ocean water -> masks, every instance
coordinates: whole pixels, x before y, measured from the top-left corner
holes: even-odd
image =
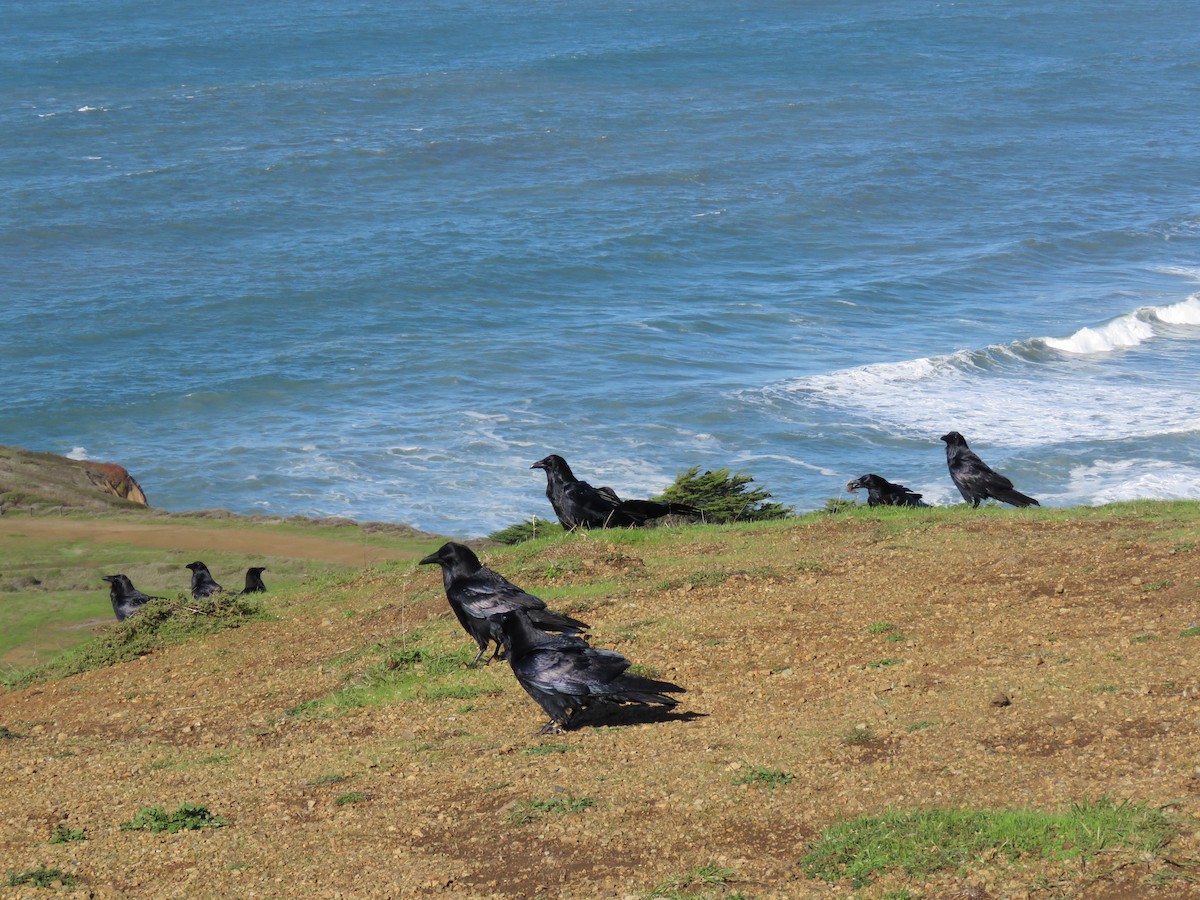
[[[557,451],[584,477],[635,497],[658,492],[687,467],[740,469],[798,511],[819,507],[866,471],[905,483],[935,503],[957,502],[938,436],[958,429],[986,460],[1048,506],[1200,495],[1200,31],[1186,2],[1039,0],[688,3],[449,0],[428,3],[313,0],[162,5],[139,0],[7,0],[0,48],[0,443],[124,464],[156,507],[394,520],[467,537],[550,511],[533,461]]]

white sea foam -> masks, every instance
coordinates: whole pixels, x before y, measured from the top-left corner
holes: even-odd
[[[1154,337],[1155,333],[1153,327],[1136,313],[1131,313],[1113,320],[1098,328],[1084,327],[1066,339],[1044,338],[1045,344],[1064,353],[1085,354],[1106,353],[1117,349],[1133,347]]]
[[[1154,327],[1155,322],[1171,325],[1200,326],[1200,297],[1193,295],[1180,302],[1162,307],[1144,307],[1116,318],[1100,326],[1082,328],[1067,338],[1043,338],[1042,342],[1047,346],[1064,353],[1079,354],[1095,354],[1133,347],[1156,337],[1158,333]]]
[[[86,448],[78,446],[73,448],[66,455],[67,458],[75,460],[86,460],[89,458]]]
[[[1093,505],[1140,499],[1200,499],[1200,469],[1165,460],[1141,458],[1128,458],[1117,460],[1101,460],[1071,469],[1066,495],[1063,500],[1070,503],[1084,502]]]
[[[1158,308],[1153,312],[1158,320],[1168,324],[1177,325],[1200,326],[1200,295],[1193,295],[1187,299],[1172,305]]]

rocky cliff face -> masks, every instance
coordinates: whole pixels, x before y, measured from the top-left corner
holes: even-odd
[[[149,505],[142,489],[138,483],[123,466],[112,463],[101,463],[85,461],[88,478],[101,490],[143,506]]]
[[[136,506],[149,507],[145,493],[134,477],[123,467],[118,464],[76,460],[54,454],[33,452],[17,448],[0,446],[0,512],[7,508],[38,508],[61,507],[93,509]]]

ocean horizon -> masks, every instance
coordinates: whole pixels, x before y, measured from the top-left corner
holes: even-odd
[[[956,2],[600,4],[511,2],[398,4],[302,0],[287,11],[258,2],[174,8],[121,0],[86,3],[9,3],[0,71],[0,331],[0,443],[124,465],[158,508],[402,522],[430,532],[474,537],[551,511],[534,461],[557,452],[585,479],[631,497],[652,496],[688,468],[740,470],[798,512],[819,508],[868,471],[909,486],[935,505],[958,503],[939,436],[957,429],[982,458],[1047,507],[1200,496],[1200,38],[1187,5],[1168,3]]]

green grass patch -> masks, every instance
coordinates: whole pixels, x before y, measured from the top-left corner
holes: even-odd
[[[903,663],[905,660],[902,658],[887,658],[876,661],[867,664],[867,668],[874,669],[893,666]]]
[[[1188,638],[1200,636],[1200,626],[1193,626],[1180,632],[1180,637]]]
[[[982,811],[958,809],[938,809],[890,812],[880,816],[868,816],[827,828],[800,859],[806,876],[830,882],[849,880],[857,889],[890,872],[913,877],[926,877],[942,871],[965,869],[988,857],[1014,863],[1018,861],[1065,862],[1092,862],[1103,852],[1111,864],[1122,851],[1132,858],[1161,851],[1173,833],[1171,823],[1159,810],[1128,802],[1117,803],[1105,798],[1098,801],[1076,803],[1063,813],[1023,810]]]
[[[73,874],[57,868],[48,868],[43,865],[35,869],[20,873],[10,872],[7,877],[6,886],[11,887],[31,886],[41,888],[50,888],[58,886],[73,887],[78,885],[78,878]]]
[[[368,799],[367,793],[360,791],[352,791],[340,795],[334,800],[335,805],[340,806],[355,804]]]
[[[121,830],[145,830],[155,833],[166,832],[175,833],[180,831],[222,827],[229,823],[226,819],[214,815],[203,805],[186,802],[169,814],[161,807],[144,807],[130,820],[121,824]]]
[[[419,631],[405,636],[387,645],[378,644],[359,652],[344,654],[343,658],[358,664],[359,668],[347,674],[344,685],[329,696],[308,701],[288,710],[287,715],[294,717],[316,717],[336,715],[349,710],[407,701],[471,700],[482,695],[498,694],[502,691],[502,674],[507,665],[494,663],[489,669],[471,669],[466,666],[474,656],[474,646],[463,636],[446,637],[440,629],[427,634]]]
[[[509,822],[513,824],[526,824],[548,815],[557,815],[577,813],[597,806],[597,801],[588,797],[576,797],[571,794],[558,797],[534,799],[521,802],[509,815]]]
[[[896,629],[896,625],[883,621],[873,623],[867,627],[867,632],[871,634],[885,634],[892,632]]]
[[[667,878],[660,882],[645,895],[646,900],[705,900],[709,898],[721,897],[735,900],[743,896],[740,892],[729,893],[728,887],[737,879],[735,870],[714,864],[708,864],[696,867],[685,873]]]
[[[747,771],[734,779],[734,784],[758,784],[772,789],[784,785],[789,784],[795,780],[795,776],[785,771],[757,766],[751,766]]]

